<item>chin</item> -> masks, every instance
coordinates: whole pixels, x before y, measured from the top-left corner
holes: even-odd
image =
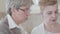
[[[56,20],[55,22],[51,22],[52,24],[57,23]]]
[[[21,21],[24,22],[28,20],[28,18],[26,18]]]

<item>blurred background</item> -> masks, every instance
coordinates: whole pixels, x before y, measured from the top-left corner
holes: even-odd
[[[31,16],[30,14],[28,21],[27,19],[26,23],[22,24],[22,25],[26,31],[30,34],[31,30],[35,27],[39,25],[41,23],[42,23],[43,20],[40,14],[40,9],[38,3],[40,0],[31,0],[35,3],[31,6],[31,11],[30,12]],[[0,0],[0,19],[4,17],[5,15],[6,17],[5,11],[6,13],[6,4],[5,6],[6,0]],[[60,0],[58,0],[58,5],[59,11],[59,15],[58,20],[59,18],[58,22],[60,19]]]

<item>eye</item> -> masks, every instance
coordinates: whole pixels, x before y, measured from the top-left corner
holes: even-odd
[[[58,10],[56,10],[55,13],[56,15],[58,12]]]
[[[26,11],[23,9],[18,9],[20,10],[24,12]]]
[[[55,11],[55,14],[59,13],[57,12],[59,11]]]
[[[51,15],[53,13],[50,11],[48,11],[48,14]]]

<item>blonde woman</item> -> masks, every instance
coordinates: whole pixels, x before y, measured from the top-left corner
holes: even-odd
[[[33,29],[31,33],[32,34],[60,34],[60,25],[57,21],[58,15],[58,5],[57,0],[40,0],[40,4],[41,14],[43,17],[44,21],[42,22],[43,23]]]

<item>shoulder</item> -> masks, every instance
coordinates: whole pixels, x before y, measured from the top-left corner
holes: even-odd
[[[8,28],[8,26],[6,24],[6,18],[4,18],[0,20],[0,30],[7,30]]]
[[[6,15],[5,17],[0,19],[0,25],[4,25],[8,24],[8,21]]]
[[[8,27],[3,20],[0,20],[0,30],[7,29]]]
[[[39,34],[41,32],[43,25],[44,24],[41,24],[36,27],[34,28],[33,29],[31,33],[32,34]]]
[[[4,20],[0,20],[0,30],[1,34],[9,34],[10,32],[9,27],[5,24]]]

